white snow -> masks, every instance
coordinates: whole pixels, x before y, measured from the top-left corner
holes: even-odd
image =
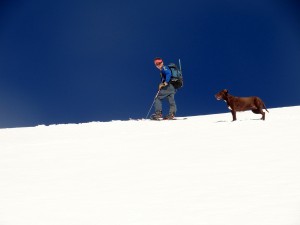
[[[300,106],[291,107],[270,109],[265,121],[259,120],[260,116],[249,112],[237,113],[237,122],[231,122],[231,113],[190,117],[186,120],[168,121],[128,121],[94,122],[83,124],[70,124],[7,129],[0,129],[0,225],[165,225],[300,225]]]

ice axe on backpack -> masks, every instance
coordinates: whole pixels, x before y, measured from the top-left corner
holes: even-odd
[[[155,100],[157,97],[160,91],[159,89],[155,96],[152,104],[147,114],[145,119],[147,119],[152,108],[155,102]]]

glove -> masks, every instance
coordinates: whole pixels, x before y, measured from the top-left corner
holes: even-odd
[[[158,90],[159,89],[160,90],[164,87],[168,85],[168,83],[164,82],[165,83],[160,83],[159,86]]]

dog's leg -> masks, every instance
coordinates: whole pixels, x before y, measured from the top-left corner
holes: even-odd
[[[236,111],[232,110],[231,111],[233,119],[233,121],[236,121]]]
[[[262,118],[260,119],[265,120],[265,112],[261,109],[263,108],[257,108],[259,109],[255,109],[251,111],[256,114],[261,114],[262,116]]]
[[[263,108],[259,108],[261,115],[262,113],[262,118],[260,119],[265,120],[265,112],[261,109]]]

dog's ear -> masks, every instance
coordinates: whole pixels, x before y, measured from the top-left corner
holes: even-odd
[[[226,89],[224,89],[224,93],[228,93],[228,90]]]

